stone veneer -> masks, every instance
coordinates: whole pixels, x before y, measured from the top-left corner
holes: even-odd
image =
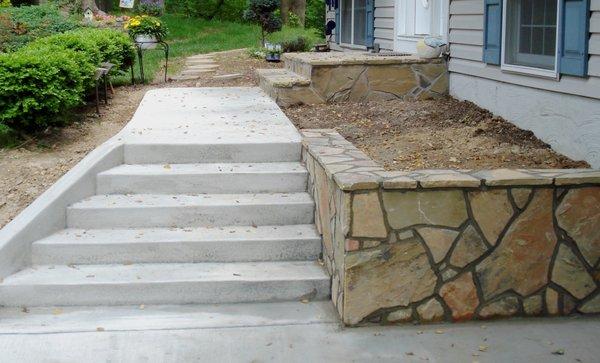
[[[442,59],[420,59],[414,56],[384,56],[362,52],[343,52],[313,53],[287,53],[282,56],[287,69],[258,70],[259,85],[283,107],[298,104],[310,104],[352,101],[402,99],[429,99],[448,94],[448,76],[446,62]]]
[[[456,321],[514,316],[559,315],[600,312],[600,171],[587,169],[570,170],[506,169],[474,171],[464,170],[422,170],[411,172],[386,171],[333,130],[303,130],[303,159],[309,171],[309,188],[316,202],[316,224],[323,238],[323,260],[332,278],[332,299],[344,323],[350,325],[366,322],[388,323],[411,321]]]

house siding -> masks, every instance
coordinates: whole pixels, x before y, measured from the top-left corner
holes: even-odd
[[[594,167],[600,167],[600,0],[591,0],[588,77],[561,76],[560,80],[556,80],[504,72],[496,65],[485,64],[482,60],[483,46],[483,0],[451,0],[450,6],[449,33],[450,55],[449,67],[450,75],[450,94],[456,98],[471,101],[514,123],[519,127],[533,131],[539,138],[548,143],[556,150],[574,159],[582,159],[587,161]]]
[[[378,43],[381,49],[389,50],[393,50],[394,44],[394,30],[395,0],[375,0],[374,7],[375,7],[374,16],[374,43]],[[330,20],[335,20],[335,11],[326,9],[326,22]],[[335,34],[338,29],[336,28],[333,32],[332,42],[335,42]]]
[[[482,63],[483,41],[483,0],[451,0],[450,7],[449,34],[450,52],[451,58],[449,64],[450,72],[480,77],[533,88],[600,99],[600,0],[591,0],[590,32],[588,73],[589,77],[585,78],[562,76],[559,82],[549,79],[537,78],[525,75],[512,74],[501,72],[499,66]]]

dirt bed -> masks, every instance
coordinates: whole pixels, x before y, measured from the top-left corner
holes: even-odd
[[[489,113],[469,102],[460,102],[451,98],[438,100],[416,101],[380,101],[291,107],[283,110],[298,128],[333,128],[360,149],[389,170],[406,170],[442,168],[451,169],[532,168],[588,168],[588,163],[581,161],[575,161],[555,152],[546,144],[535,137],[532,132],[519,129],[510,123]]]

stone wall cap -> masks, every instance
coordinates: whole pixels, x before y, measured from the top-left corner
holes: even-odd
[[[323,53],[305,52],[303,53],[286,53],[281,56],[284,61],[291,61],[308,64],[312,66],[328,66],[351,65],[370,65],[411,64],[440,63],[444,62],[442,58],[428,59],[423,59],[413,55],[402,56],[374,54],[365,52],[335,52]]]
[[[478,188],[483,185],[492,187],[501,186],[531,186],[600,184],[600,170],[588,169],[491,169],[487,170],[441,169],[428,169],[409,171],[387,171],[333,129],[305,129],[300,131],[303,136],[303,144],[308,153],[322,165],[328,177],[332,178],[341,190],[347,191],[362,190],[381,188],[390,190],[405,189],[466,188]]]

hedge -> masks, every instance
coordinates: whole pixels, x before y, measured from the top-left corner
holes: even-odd
[[[0,123],[15,130],[30,132],[61,124],[62,120],[57,116],[70,109],[82,104],[87,91],[92,87],[95,70],[100,62],[107,61],[115,64],[117,68],[126,69],[134,60],[134,49],[127,35],[115,30],[103,29],[80,29],[39,39],[12,53],[0,54]]]

